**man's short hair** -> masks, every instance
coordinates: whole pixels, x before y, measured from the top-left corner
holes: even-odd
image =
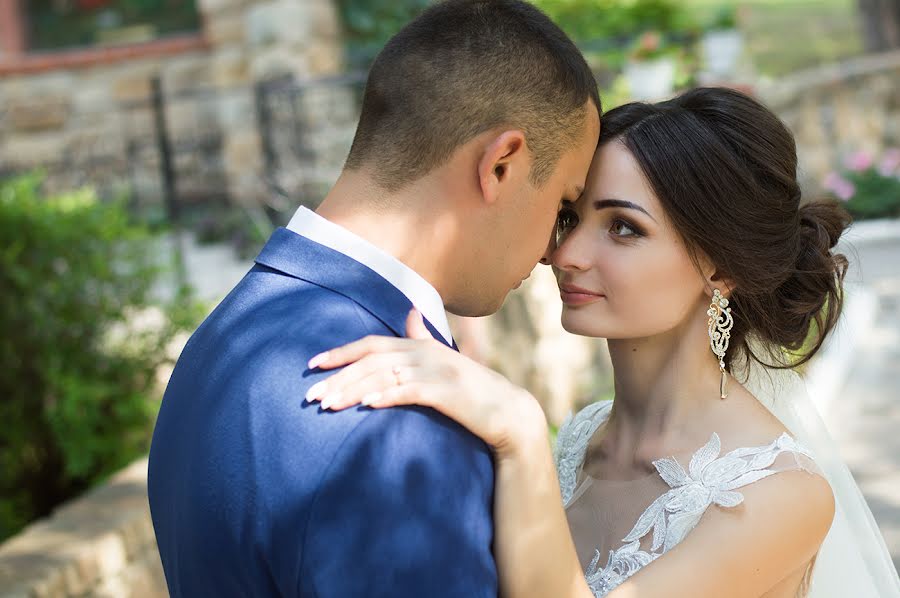
[[[549,178],[562,154],[584,136],[585,104],[591,99],[599,113],[601,105],[594,77],[578,48],[549,18],[531,4],[516,0],[446,0],[429,7],[388,42],[370,68],[357,130],[346,164],[347,169],[371,168],[379,184],[391,191],[417,180],[448,159],[456,149],[484,131],[503,126],[523,130],[533,158],[530,180],[539,187]]]

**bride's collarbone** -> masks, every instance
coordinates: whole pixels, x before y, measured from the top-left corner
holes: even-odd
[[[695,453],[708,443],[714,432],[718,435],[721,443],[720,457],[734,449],[767,445],[789,430],[747,391],[741,386],[724,401],[699,418],[692,419],[689,424],[674,432],[646,440],[637,448],[619,449],[607,434],[606,424],[600,425],[587,447],[582,468],[584,473],[598,480],[621,481],[640,480],[657,473],[653,462],[665,458],[673,458],[686,467]]]

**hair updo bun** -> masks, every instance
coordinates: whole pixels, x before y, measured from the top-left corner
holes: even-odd
[[[791,351],[799,358],[791,365],[797,365],[806,361],[819,350],[827,334],[835,326],[840,315],[843,301],[842,284],[849,262],[844,255],[831,252],[850,222],[849,214],[836,203],[820,201],[803,204],[799,208],[799,229],[797,239],[797,256],[794,270],[781,286],[774,292],[774,311],[769,319],[770,326],[760,326],[758,331],[761,337]],[[811,330],[811,323],[815,321],[815,327]],[[810,339],[810,332],[816,335]],[[808,340],[811,344],[805,349]]]
[[[850,215],[836,202],[818,201],[802,204],[796,176],[797,161],[794,137],[773,112],[751,97],[727,88],[699,88],[657,104],[631,103],[609,111],[602,119],[600,144],[620,140],[635,158],[667,215],[696,259],[701,251],[734,286],[731,297],[734,320],[726,365],[730,370],[735,359],[754,359],[772,367],[793,367],[810,360],[838,321],[843,301],[842,285],[848,264],[846,257],[832,251],[850,221]],[[763,342],[769,355],[765,359],[755,354],[747,339],[751,337]]]

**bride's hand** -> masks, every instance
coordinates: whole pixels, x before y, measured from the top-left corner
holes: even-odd
[[[361,403],[373,408],[415,404],[430,407],[457,421],[492,447],[499,457],[513,456],[536,441],[546,441],[547,430],[545,417],[537,401],[530,393],[514,385],[501,375],[477,363],[435,340],[428,331],[418,311],[412,310],[407,320],[407,338],[371,336],[313,357],[308,367],[326,370],[347,366],[343,370],[311,387],[305,398],[309,401],[322,400],[322,409],[339,410]]]

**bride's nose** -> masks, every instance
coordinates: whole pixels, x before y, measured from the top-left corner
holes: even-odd
[[[540,263],[548,265],[564,271],[583,271],[590,268],[590,243],[580,243],[576,242],[581,238],[576,229],[564,237],[558,247],[554,237]]]

